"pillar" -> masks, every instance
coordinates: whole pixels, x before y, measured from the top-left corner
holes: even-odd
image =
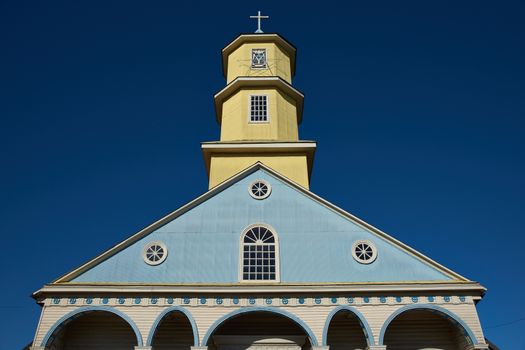
[[[367,347],[367,350],[386,350],[387,348],[387,346],[385,345],[371,345]]]
[[[467,350],[489,350],[489,346],[487,344],[481,343],[477,343],[479,344],[472,345],[468,347],[467,346]]]
[[[136,346],[135,345],[134,350],[152,350],[152,347],[150,346]]]

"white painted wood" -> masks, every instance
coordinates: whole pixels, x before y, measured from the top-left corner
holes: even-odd
[[[310,299],[303,305],[298,304],[290,298],[290,304],[285,306],[277,304],[271,306],[293,314],[309,326],[320,344],[322,343],[324,325],[328,315],[336,306],[329,304],[330,300],[323,300],[322,305],[316,305]],[[221,317],[242,307],[249,307],[247,301],[241,299],[239,305],[234,305],[229,301],[221,305],[215,305],[211,301],[205,305],[199,305],[197,300],[192,300],[191,304],[183,307],[192,314],[198,328],[199,340],[205,335],[211,325]],[[133,320],[139,329],[145,345],[151,327],[159,314],[170,305],[163,304],[121,305],[111,299],[109,306],[119,310]],[[357,298],[353,305],[365,318],[369,324],[374,336],[377,342],[382,327],[387,318],[399,308],[410,302],[404,300],[401,305],[389,299],[385,304],[378,304],[375,300],[373,304],[365,304]],[[453,298],[448,304],[441,300],[432,304],[443,307],[457,315],[470,327],[480,343],[484,343],[484,337],[473,300],[469,298],[462,303]],[[54,306],[50,301],[46,301],[46,307],[42,309],[41,321],[37,330],[34,345],[40,345],[47,332],[58,319],[85,304],[70,305],[63,303]],[[257,297],[254,306],[266,306],[264,297]]]

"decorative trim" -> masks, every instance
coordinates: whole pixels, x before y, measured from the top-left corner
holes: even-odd
[[[158,315],[150,329],[146,343],[146,346],[152,346],[153,338],[156,332],[158,327],[163,319],[169,314],[173,312],[179,312],[183,314],[187,318],[190,323],[192,330],[194,342],[193,346],[198,347],[199,345],[198,329],[195,321],[192,315],[189,311],[184,308],[177,306],[173,306],[164,310]]]
[[[379,339],[378,345],[385,345],[384,340],[385,334],[390,324],[395,318],[403,313],[414,310],[425,310],[433,312],[438,314],[451,321],[462,328],[463,334],[469,342],[469,344],[477,345],[478,341],[476,337],[472,331],[464,321],[458,316],[449,310],[442,307],[436,305],[426,304],[415,304],[404,306],[398,309],[391,314],[384,323],[381,329]]]
[[[365,317],[355,308],[347,305],[343,305],[335,308],[331,311],[327,317],[323,330],[323,334],[322,345],[325,346],[330,346],[327,343],[327,338],[329,327],[333,317],[339,312],[343,311],[347,311],[354,314],[357,317],[362,329],[367,342],[367,346],[375,345],[375,342],[374,338],[373,333]]]
[[[266,312],[278,314],[288,318],[293,321],[303,329],[310,339],[311,346],[318,346],[318,341],[314,334],[307,324],[295,315],[289,312],[273,307],[244,307],[222,316],[211,325],[208,329],[201,342],[201,345],[205,346],[216,329],[226,321],[231,318],[240,315],[248,313],[261,312]]]
[[[450,303],[453,304],[473,304],[472,298],[465,298],[462,300],[460,296],[433,296],[431,301],[424,296],[360,296],[347,295],[343,296],[317,295],[308,297],[283,294],[284,295],[276,295],[273,292],[271,296],[262,294],[240,298],[234,295],[217,295],[213,297],[208,297],[197,294],[184,296],[146,297],[127,297],[123,296],[110,298],[74,297],[78,300],[77,305],[92,305],[90,304],[114,306],[128,305],[179,306],[207,306],[212,307],[223,306],[228,307],[237,305],[242,306],[254,305],[263,306],[267,305],[288,306],[310,306],[314,305],[331,306],[344,306],[350,304],[357,306],[364,305],[414,305],[421,301],[425,300],[429,303],[443,305]],[[62,306],[71,305],[68,299],[59,299],[57,304],[55,298],[48,298],[43,302],[48,306]],[[448,298],[449,302],[444,298]]]
[[[53,324],[44,337],[41,343],[41,347],[46,347],[48,342],[53,338],[56,331],[75,319],[82,316],[84,314],[97,311],[104,312],[109,312],[114,314],[126,321],[133,330],[136,336],[137,342],[137,346],[143,346],[142,337],[139,329],[131,318],[124,313],[114,308],[105,306],[89,306],[87,307],[81,307],[63,316],[57,321]]]

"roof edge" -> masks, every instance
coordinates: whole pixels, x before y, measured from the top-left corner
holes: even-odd
[[[260,169],[262,169],[271,175],[284,182],[336,213],[353,221],[367,230],[381,238],[385,239],[416,258],[440,271],[454,280],[459,282],[476,283],[449,269],[414,249],[403,243],[377,228],[338,207],[284,176],[260,162],[254,164],[209,190],[200,196],[141,230],[127,239],[119,243],[73,270],[54,280],[51,284],[57,284],[66,283],[84,272],[88,269],[96,265],[137,241],[154,230],[179,216],[185,213],[209,198],[217,194],[239,180]]]
[[[440,292],[455,291],[463,293],[470,293],[481,296],[485,293],[486,289],[477,282],[467,281],[409,281],[405,282],[380,282],[314,283],[272,283],[250,285],[239,283],[191,283],[169,284],[123,283],[73,283],[49,284],[44,286],[33,294],[34,299],[45,294],[68,293],[121,293],[125,292],[134,293],[148,292],[165,293],[215,293],[219,292],[226,293],[276,293],[284,292],[295,293],[300,292],[307,293],[330,292],[382,293],[386,291],[395,292]]]

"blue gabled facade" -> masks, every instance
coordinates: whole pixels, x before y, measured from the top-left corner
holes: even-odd
[[[458,278],[447,270],[390,238],[337,211],[263,166],[256,166],[250,171],[245,171],[223,188],[210,191],[210,196],[178,216],[117,251],[102,261],[95,264],[88,264],[67,281],[74,283],[131,283],[172,284],[195,283],[239,283],[239,253],[240,237],[244,229],[251,224],[264,223],[274,228],[279,241],[280,259],[280,283],[406,282],[413,281],[450,281]],[[143,261],[142,252],[144,246],[150,241],[161,241],[167,246],[168,255],[165,261],[157,266],[150,266]],[[361,264],[352,257],[351,246],[357,240],[369,240],[377,247],[377,260],[370,264]],[[248,192],[249,185],[256,179],[266,180],[272,187],[271,195],[263,200],[253,199]]]

